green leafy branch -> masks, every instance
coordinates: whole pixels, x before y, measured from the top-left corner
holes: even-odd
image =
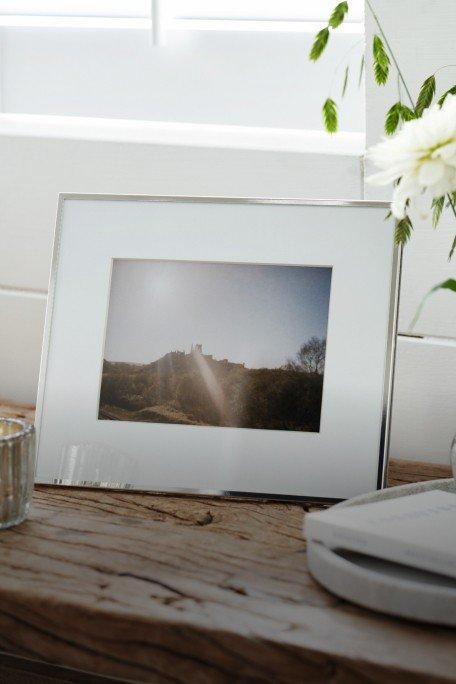
[[[385,49],[382,39],[376,34],[373,37],[373,41],[372,48],[373,56],[374,74],[377,85],[385,85],[388,79],[390,64],[390,59]]]
[[[397,220],[395,231],[395,240],[396,244],[403,244],[407,243],[410,239],[412,234],[413,226],[411,220],[407,214],[405,217],[398,221]]]
[[[436,97],[436,75],[438,71],[455,65],[446,65],[427,77],[422,84],[415,102],[408,87],[397,60],[370,0],[366,0],[366,4],[379,30],[372,38],[372,60],[374,77],[378,86],[385,86],[390,76],[392,63],[397,71],[399,98],[388,110],[385,117],[384,128],[386,135],[393,135],[401,125],[414,119],[420,118]],[[338,28],[344,21],[349,11],[348,2],[342,2],[335,7],[325,28],[318,32],[312,45],[309,57],[314,63],[322,56],[328,44],[330,36],[330,29]],[[338,131],[338,104],[331,95],[324,101],[322,109],[323,121],[326,131],[333,134]],[[438,226],[444,208],[450,208],[456,219],[456,198],[453,194],[433,200],[432,206],[434,227]],[[411,219],[407,216],[396,224],[396,244],[405,245],[411,238],[413,227]],[[453,85],[441,95],[437,102],[441,107],[449,94],[456,95],[456,85]],[[343,97],[346,93],[349,81],[349,63],[345,68],[341,93]],[[364,55],[360,65],[358,87],[360,87],[365,67]],[[456,235],[449,251],[449,260],[456,251]],[[401,87],[407,96],[408,104],[404,103],[401,96]]]
[[[422,116],[424,112],[433,102],[436,92],[436,72],[424,80],[415,103],[412,97],[398,63],[370,1],[367,0],[367,6],[377,24],[379,32],[373,36],[372,43],[373,72],[376,83],[380,86],[385,85],[390,77],[391,65],[393,63],[398,75],[398,80],[404,89],[409,103],[406,105],[401,98],[391,106],[386,115],[385,122],[385,133],[390,136],[396,131],[400,124]],[[337,28],[344,22],[349,11],[348,2],[340,2],[334,9],[328,21],[327,26],[320,30],[316,35],[309,54],[310,60],[316,62],[323,54],[328,44],[330,36],[330,30]],[[326,129],[330,134],[338,131],[338,104],[330,95],[325,101],[322,108],[323,120]],[[342,97],[346,94],[349,81],[349,64],[347,64],[344,71],[343,84],[341,89]],[[449,94],[456,94],[456,85],[452,85],[439,99],[437,103],[441,106]],[[360,64],[358,88],[361,84],[365,66],[364,55]]]
[[[421,85],[416,101],[413,99],[397,60],[372,4],[371,0],[366,0],[366,5],[376,23],[378,31],[372,38],[372,64],[374,79],[378,86],[383,86],[388,82],[392,64],[396,70],[398,86],[398,100],[391,105],[385,116],[384,129],[386,135],[393,135],[401,125],[421,117],[432,104],[436,97],[437,87],[436,76],[439,71],[456,65],[445,65],[426,78]],[[328,45],[331,30],[338,28],[344,21],[349,11],[348,2],[342,2],[335,7],[325,28],[318,32],[312,45],[309,57],[314,63],[321,57]],[[456,220],[456,191],[432,200],[432,227],[437,228],[444,209],[450,209]],[[335,133],[338,129],[338,105],[330,93],[322,108],[324,127],[330,133]],[[413,225],[408,215],[396,222],[395,235],[396,244],[405,245],[412,237]],[[414,326],[428,297],[439,290],[448,290],[456,293],[456,279],[450,278],[432,288],[423,300],[415,315],[412,326]],[[456,95],[456,84],[445,91],[436,101],[441,108],[449,94]],[[345,67],[341,92],[341,98],[345,95],[349,82],[349,63]],[[365,59],[363,54],[359,69],[358,86],[360,88],[365,68]],[[448,260],[451,260],[456,251],[456,234],[449,250]],[[406,94],[407,104],[403,102],[402,91]],[[388,212],[387,218],[391,217],[391,212]],[[335,70],[337,74],[340,63]]]
[[[326,130],[330,133],[335,133],[337,130],[337,106],[335,102],[332,98],[327,98],[324,103],[322,108],[325,126]]]
[[[401,101],[395,102],[387,112],[384,127],[386,135],[392,135],[397,130],[399,123],[409,121],[416,118],[415,111],[406,106]]]
[[[415,113],[417,118],[421,117],[425,109],[429,107],[432,102],[436,92],[436,80],[434,74],[426,78],[421,87],[419,93],[416,103],[415,108]]]
[[[331,14],[327,25],[316,34],[309,53],[309,59],[315,63],[320,58],[326,49],[330,36],[330,31],[338,28],[343,22],[348,12],[348,2],[344,1],[336,5]],[[329,96],[323,104],[322,111],[325,128],[329,133],[335,133],[338,128],[338,124],[337,103]],[[342,98],[345,94],[348,83],[348,64],[345,71],[344,82],[342,89]]]
[[[330,33],[330,29],[336,29],[342,24],[348,11],[348,3],[344,0],[336,6],[330,16],[327,26],[320,30],[316,35],[309,54],[309,59],[312,61],[317,61],[323,53],[328,43]]]

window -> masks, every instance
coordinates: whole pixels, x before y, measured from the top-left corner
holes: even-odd
[[[0,0],[0,45],[3,58],[0,62],[0,75],[4,112],[40,115],[75,116],[106,119],[115,118],[166,122],[317,131],[321,131],[321,104],[327,96],[335,66],[351,59],[349,87],[341,109],[340,130],[361,135],[364,128],[364,90],[358,87],[359,65],[363,51],[363,0],[349,0],[350,12],[345,23],[334,32],[326,56],[316,65],[306,60],[313,36],[326,22],[337,0]],[[164,45],[163,49],[151,49],[151,44]]]

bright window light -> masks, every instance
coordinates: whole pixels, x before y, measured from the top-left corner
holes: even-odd
[[[150,0],[0,0],[0,14],[9,15],[48,16],[99,17],[149,17],[151,4]]]

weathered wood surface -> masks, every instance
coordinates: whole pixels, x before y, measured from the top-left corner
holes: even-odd
[[[305,505],[249,502],[41,486],[36,489],[31,517],[24,524],[0,534],[0,651],[112,677],[143,682],[354,682],[433,682],[456,681],[456,632],[392,619],[346,604],[319,587],[306,571],[305,542],[301,534]],[[393,461],[390,471],[392,483],[449,475],[448,468]]]

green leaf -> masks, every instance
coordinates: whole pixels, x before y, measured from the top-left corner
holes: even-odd
[[[386,116],[384,129],[387,135],[392,135],[396,131],[400,121],[406,122],[416,118],[415,113],[407,106],[400,102],[396,102],[388,111]]]
[[[416,118],[415,112],[404,104],[401,104],[400,112],[401,118],[404,122],[406,122]]]
[[[383,85],[386,83],[388,76],[388,71],[383,68],[378,62],[374,63],[374,74],[377,85]]]
[[[341,96],[343,98],[346,92],[347,87],[348,83],[349,69],[349,65],[347,65],[345,71],[343,83]]]
[[[383,44],[382,40],[378,35],[374,35],[373,42],[374,73],[377,85],[384,85],[388,78],[389,72],[390,60]]]
[[[433,225],[434,229],[437,228],[442,212],[444,208],[445,196],[441,196],[441,197],[433,199],[432,204],[433,213],[432,220]]]
[[[446,206],[451,208],[456,217],[456,191],[453,191],[447,194],[448,201]],[[451,261],[452,258],[456,249],[456,236],[455,234],[450,250],[448,257],[448,261]]]
[[[314,42],[310,51],[309,56],[310,61],[317,61],[320,57],[325,49],[328,42],[329,36],[329,30],[327,26],[318,32],[315,37]]]
[[[447,96],[451,94],[452,95],[456,95],[456,85],[454,85],[446,91],[439,99],[437,104],[441,107],[443,104]]]
[[[451,246],[448,258],[448,261],[451,261],[452,258],[456,249],[456,234],[453,240],[452,245],[453,246]]]
[[[404,218],[398,221],[396,225],[395,236],[395,241],[397,245],[405,245],[410,239],[413,228],[413,226],[409,217],[405,216]]]
[[[401,116],[401,112],[402,104],[399,102],[395,102],[388,111],[386,116],[384,128],[387,135],[392,135],[397,129]]]
[[[440,289],[447,289],[456,292],[456,279],[451,278],[432,288],[431,292],[434,292]]]
[[[330,133],[336,133],[338,126],[337,105],[331,98],[327,98],[323,105],[322,109],[325,128]]]
[[[339,3],[334,9],[331,15],[328,23],[330,27],[334,29],[341,25],[348,11],[348,3],[344,1]]]
[[[362,80],[363,75],[365,67],[365,58],[364,54],[363,54],[361,59],[359,72],[358,81],[358,88],[361,86]]]
[[[451,278],[438,284],[431,289],[425,296],[421,302],[410,325],[410,329],[413,329],[420,316],[425,303],[430,295],[434,293],[439,290],[449,290],[456,293],[456,279]]]
[[[421,117],[424,110],[430,106],[434,97],[436,89],[436,83],[435,76],[431,74],[423,83],[420,90],[416,104],[415,108],[415,112],[417,117]]]

